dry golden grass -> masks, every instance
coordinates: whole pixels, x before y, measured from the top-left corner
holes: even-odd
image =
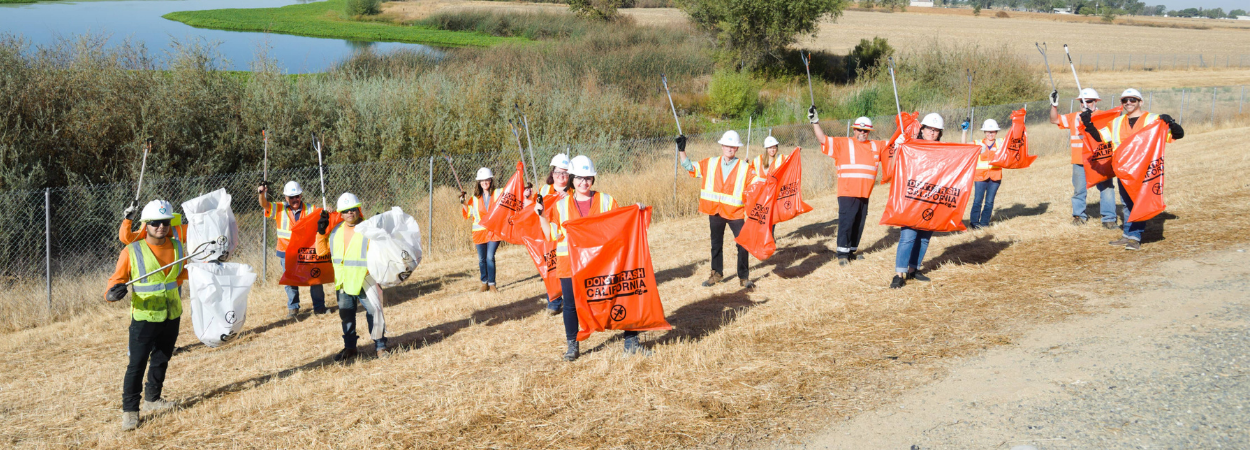
[[[1029,170],[1007,172],[998,200],[996,224],[983,231],[936,236],[927,255],[933,281],[889,291],[895,232],[875,224],[884,202],[882,189],[874,198],[864,242],[867,258],[843,269],[831,262],[836,198],[827,195],[809,200],[817,210],[778,227],[781,250],[770,261],[752,263],[759,290],[746,294],[730,282],[710,289],[697,286],[707,272],[706,219],[674,219],[652,226],[650,237],[666,311],[675,330],[643,334],[655,356],[621,359],[619,333],[598,333],[584,343],[585,355],[572,365],[559,360],[564,340],[559,319],[542,314],[541,286],[520,248],[500,250],[498,296],[471,292],[477,284],[476,262],[471,255],[426,262],[407,284],[387,291],[389,335],[397,351],[387,361],[365,357],[349,365],[330,362],[341,344],[336,314],[286,321],[282,289],[268,284],[253,292],[246,334],[221,348],[207,349],[195,340],[186,316],[164,395],[184,405],[171,413],[148,416],[136,433],[117,432],[121,380],[126,358],[127,313],[121,306],[101,306],[96,314],[0,336],[0,420],[0,445],[17,448],[79,447],[408,448],[725,448],[785,442],[884,403],[903,390],[941,375],[947,360],[1009,342],[1021,328],[1083,312],[1084,299],[1135,289],[1126,282],[1143,274],[1154,262],[1225,246],[1250,230],[1240,216],[1250,205],[1244,180],[1210,175],[1212,166],[1237,175],[1250,169],[1241,138],[1250,127],[1244,119],[1216,130],[1193,126],[1188,137],[1169,147],[1169,212],[1149,223],[1143,252],[1130,252],[1104,245],[1119,234],[1095,226],[1069,226],[1070,169],[1064,135],[1050,126],[1034,127],[1034,148],[1046,154]],[[601,186],[625,202],[637,201],[636,192],[605,178]],[[672,174],[656,168],[646,179],[667,180]]]
[[[468,10],[484,10],[521,13],[530,13],[537,12],[553,14],[568,13],[568,6],[563,4],[519,2],[446,0],[408,0],[387,2],[382,4],[383,13],[400,21],[420,20],[436,12]],[[675,25],[687,23],[687,16],[677,8],[623,8],[618,10],[621,14],[633,18],[637,23],[645,25]]]
[[[1195,19],[1172,17],[1131,16],[1118,16],[1113,24],[1125,24],[1156,27],[1175,27],[1193,29],[1227,28],[1238,29],[1250,29],[1250,24],[1243,21]],[[1101,16],[1071,15],[1015,11],[1005,11],[1012,18],[1085,24],[1103,24]],[[972,8],[908,8],[907,13],[917,14],[968,17],[976,17]],[[1000,10],[986,9],[981,11],[981,17],[994,17]],[[852,9],[860,11],[869,11],[856,8]],[[878,9],[873,12],[879,12],[884,10]]]
[[[1192,87],[1208,87],[1239,86],[1250,85],[1250,69],[1231,69],[1227,70],[1211,70],[1197,71],[1175,70],[1151,71],[1119,71],[1115,72],[1105,71],[1091,72],[1081,75],[1081,82],[1091,86],[1132,86],[1141,89],[1150,89]],[[1070,75],[1062,80],[1067,84],[1072,85]],[[1057,83],[1061,80],[1056,79]]]

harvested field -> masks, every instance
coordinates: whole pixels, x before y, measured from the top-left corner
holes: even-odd
[[[841,418],[880,406],[908,388],[943,376],[944,361],[1010,342],[1022,329],[1088,312],[1086,298],[1138,289],[1128,283],[1154,262],[1225,246],[1230,236],[1245,236],[1250,223],[1238,218],[1250,207],[1247,180],[1210,177],[1211,166],[1245,174],[1250,162],[1238,142],[1250,126],[1243,121],[1216,130],[1196,127],[1169,148],[1168,211],[1149,223],[1142,252],[1129,252],[1104,244],[1120,234],[1095,226],[1069,226],[1070,169],[1064,133],[1046,125],[1030,132],[1036,151],[1048,152],[1028,170],[1007,172],[996,208],[995,225],[982,231],[936,235],[926,257],[933,282],[887,290],[898,232],[875,224],[884,203],[884,187],[876,191],[864,240],[867,258],[842,269],[833,261],[836,197],[810,198],[815,211],[778,227],[780,250],[770,261],[752,263],[757,292],[741,292],[734,283],[698,287],[707,272],[705,219],[673,220],[654,226],[650,236],[661,293],[674,331],[643,334],[656,354],[648,358],[620,358],[620,333],[598,333],[582,344],[587,354],[572,365],[559,360],[564,344],[559,319],[542,314],[541,286],[521,249],[512,246],[499,253],[499,295],[476,294],[477,270],[473,257],[447,258],[421,267],[405,285],[386,291],[388,334],[397,351],[387,361],[365,357],[348,365],[330,362],[341,344],[337,314],[285,320],[284,296],[277,286],[264,286],[252,295],[247,333],[221,348],[207,349],[193,337],[189,315],[184,315],[179,351],[172,361],[164,397],[182,402],[179,410],[146,418],[136,433],[118,432],[120,383],[125,364],[127,311],[115,305],[90,316],[0,336],[0,443],[12,448],[84,447],[413,448],[722,448],[792,442]],[[631,190],[618,180],[603,186],[628,204]]]
[[[1213,70],[1191,71],[1179,70],[1145,71],[1101,72],[1091,72],[1081,75],[1081,80],[1085,85],[1093,87],[1102,86],[1133,86],[1139,89],[1153,89],[1191,87],[1231,86],[1250,85],[1250,69],[1230,69],[1228,70]],[[1070,73],[1061,80],[1068,85],[1072,85]],[[1058,77],[1055,82],[1060,82]]]
[[[550,13],[568,13],[568,5],[548,3],[445,0],[430,0],[410,1],[395,1],[383,3],[382,7],[385,14],[403,21],[423,19],[436,12],[470,10],[484,10],[521,13],[535,12]],[[686,15],[680,10],[673,8],[621,8],[621,13],[632,18],[642,25],[678,25],[687,23]]]

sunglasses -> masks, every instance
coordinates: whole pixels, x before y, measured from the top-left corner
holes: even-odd
[[[1142,100],[1135,98],[1125,98],[1120,100],[1122,104],[1133,103],[1138,103]]]
[[[166,219],[164,220],[153,220],[148,222],[148,226],[156,228],[163,227],[169,227],[171,224],[171,220]]]
[[[1100,100],[1094,99],[1083,99],[1079,101],[1083,104],[1094,104],[1098,102]]]
[[[352,213],[359,215],[363,214],[362,213],[361,209],[359,207],[355,207],[357,208],[354,208],[342,211],[341,214]]]
[[[302,195],[296,195],[294,196],[287,196],[286,198],[289,200],[297,200],[302,199]]]
[[[576,182],[591,182],[593,177],[588,177],[576,176],[572,179]]]

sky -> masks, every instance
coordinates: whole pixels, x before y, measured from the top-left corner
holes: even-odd
[[[1193,7],[1194,8],[1200,7],[1205,9],[1212,8],[1222,8],[1225,12],[1235,9],[1241,9],[1250,11],[1250,0],[1143,0],[1146,5],[1156,5],[1160,4],[1164,5],[1170,10],[1179,10]]]

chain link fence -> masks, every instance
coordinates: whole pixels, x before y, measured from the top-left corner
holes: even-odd
[[[72,317],[92,309],[102,301],[107,277],[114,269],[122,245],[118,238],[123,209],[136,197],[134,183],[116,183],[0,193],[0,206],[11,218],[4,230],[9,244],[0,249],[0,330],[15,330]],[[426,261],[471,255],[470,222],[463,218],[457,197],[461,188],[472,193],[475,173],[480,166],[493,169],[499,187],[510,177],[521,154],[514,144],[495,152],[324,166],[324,193],[318,166],[270,171],[268,179],[274,183],[269,201],[280,201],[280,186],[291,179],[304,186],[304,201],[320,206],[323,201],[332,208],[340,193],[351,192],[361,197],[366,216],[398,206],[420,222]],[[541,186],[547,179],[550,158],[557,153],[590,156],[599,172],[596,188],[614,195],[622,203],[640,202],[655,207],[657,221],[697,215],[698,184],[675,166],[672,136],[640,140],[583,142],[572,146],[537,146],[524,153],[527,180]],[[233,260],[250,265],[263,276],[261,283],[276,283],[281,268],[274,254],[274,222],[263,218],[256,191],[262,172],[240,173],[143,181],[140,205],[158,197],[176,204],[224,187],[231,195],[241,235]],[[1144,90],[1146,110],[1170,114],[1184,125],[1226,120],[1245,113],[1244,86],[1194,89]],[[756,125],[749,130],[738,130],[752,144],[740,151],[739,157],[753,157],[763,150],[760,144],[769,133],[780,141],[782,153],[797,147],[807,149],[803,163],[805,192],[815,197],[836,187],[833,160],[820,154],[810,124]],[[959,141],[959,123],[968,118],[974,131],[984,119],[993,118],[1005,126],[1010,112],[1026,107],[1029,127],[1049,127],[1049,101],[1034,102],[935,110],[947,120],[945,141]],[[717,141],[724,129],[689,137],[688,154],[693,161],[721,153]],[[1069,151],[1066,138],[1039,140],[1035,132],[1031,153],[1044,154]],[[830,136],[849,135],[852,118],[823,119],[820,126]],[[873,139],[886,139],[895,131],[893,116],[874,117]],[[1101,89],[1107,108],[1121,89]],[[1069,101],[1059,112],[1073,112],[1075,105]]]

